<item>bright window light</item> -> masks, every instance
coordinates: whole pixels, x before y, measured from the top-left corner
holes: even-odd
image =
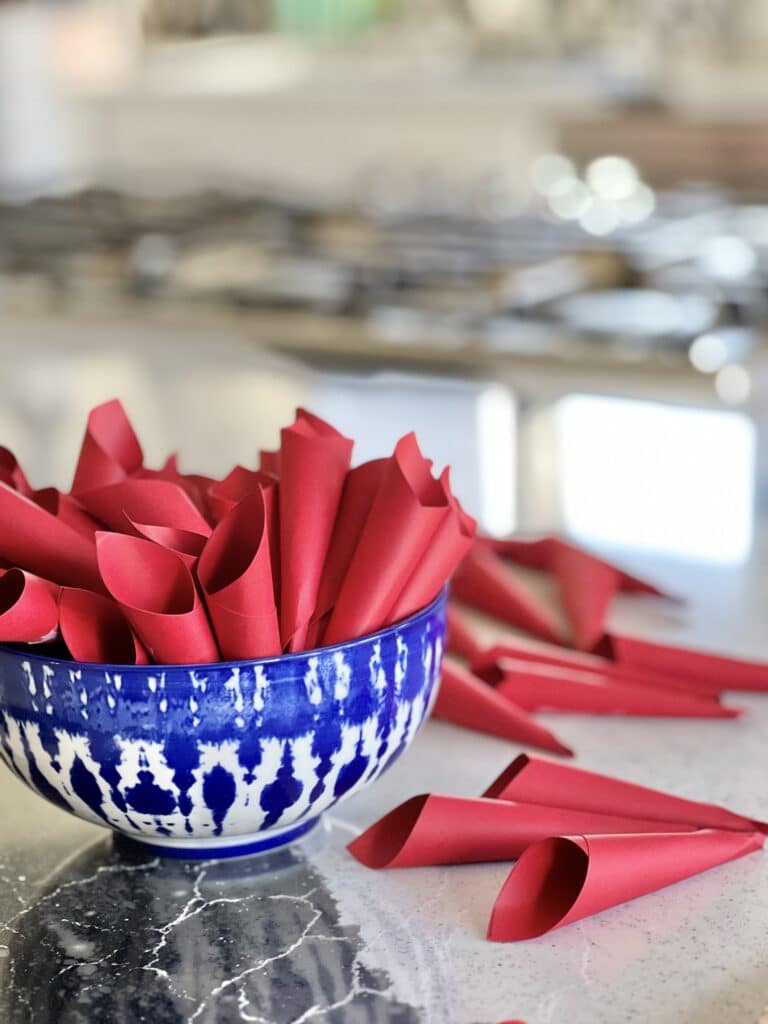
[[[756,444],[754,424],[743,414],[577,394],[558,402],[556,417],[561,468],[563,518],[566,531],[589,541],[648,550],[681,558],[720,563],[737,563],[747,558],[752,540]]]

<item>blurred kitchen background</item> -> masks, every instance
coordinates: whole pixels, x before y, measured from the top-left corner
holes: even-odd
[[[14,449],[35,483],[68,486],[88,406],[118,394],[137,423],[152,461],[180,447],[184,469],[224,474],[237,460],[249,466],[302,402],[358,439],[358,459],[384,453],[409,428],[439,465],[451,463],[455,488],[488,532],[558,528],[598,548],[664,564],[693,563],[738,573],[753,551],[768,486],[765,396],[768,389],[768,0],[105,0],[0,4],[0,442]]]

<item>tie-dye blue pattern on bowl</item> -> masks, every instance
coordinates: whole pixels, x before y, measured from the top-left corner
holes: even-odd
[[[328,648],[262,660],[193,666],[105,666],[54,659],[0,646],[0,756],[20,778],[41,795],[81,818],[111,828],[170,857],[217,857],[242,855],[288,843],[308,831],[329,807],[369,784],[409,745],[426,716],[437,683],[443,647],[446,592],[429,606],[406,620],[377,633]]]

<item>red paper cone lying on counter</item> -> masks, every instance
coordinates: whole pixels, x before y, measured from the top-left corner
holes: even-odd
[[[393,610],[416,566],[425,555],[440,525],[449,512],[448,498],[442,485],[431,477],[431,463],[422,456],[414,435],[410,434],[398,441],[394,455],[388,462],[337,598],[324,639],[327,645],[372,632],[388,623]]]
[[[58,618],[57,597],[59,588],[31,573],[14,568],[3,572],[0,578],[0,642],[22,642],[37,643],[52,639],[56,634]]]
[[[108,597],[85,590],[73,588],[62,588],[59,598],[59,623],[61,636],[71,656],[78,661],[104,664],[127,665],[146,665],[149,659],[146,651],[134,633],[128,621],[116,603]]]
[[[495,684],[502,680],[505,660],[509,658],[544,665],[558,666],[600,674],[614,681],[688,692],[704,696],[716,697],[723,687],[717,685],[665,674],[657,671],[629,666],[592,653],[577,651],[528,639],[516,639],[482,649],[472,659],[471,669],[483,679]]]
[[[605,835],[548,838],[529,847],[512,870],[495,903],[489,923],[488,938],[495,941],[516,941],[538,937],[550,931],[761,849],[765,838],[759,834],[706,830],[687,834]]]
[[[21,466],[14,455],[8,448],[0,446],[0,481],[29,498],[32,494],[32,489]]]
[[[350,460],[353,443],[325,422],[300,409],[294,425],[281,431],[280,472],[280,626],[283,645],[293,651],[303,649],[316,608],[320,581]]]
[[[347,847],[354,857],[371,868],[404,867],[511,860],[519,857],[530,844],[553,835],[585,833],[659,832],[659,822],[518,803],[437,795],[422,795],[411,798],[377,821]],[[692,826],[678,825],[674,831],[693,832]]]
[[[120,481],[140,470],[143,462],[143,454],[141,446],[121,403],[115,399],[96,407],[90,412],[72,486],[72,493],[78,496],[84,492]]]
[[[221,654],[226,659],[240,659],[264,657],[281,653],[281,645],[278,619],[273,590],[265,503],[261,489],[245,498],[222,519],[207,542],[198,564],[198,575]]]
[[[606,649],[612,654],[619,666],[667,674],[703,687],[716,687],[720,690],[730,689],[759,692],[768,692],[768,664],[733,658],[721,655],[662,644],[636,638],[611,634],[606,639]]]
[[[467,617],[457,606],[455,602],[450,602],[447,609],[447,622],[446,647],[451,653],[465,658],[471,663],[483,657],[484,649],[479,639],[475,634],[471,624]]]
[[[559,595],[571,628],[571,640],[577,648],[589,650],[601,639],[609,609],[617,593],[623,591],[665,596],[657,587],[624,571],[587,551],[558,537],[546,537],[535,540],[510,539],[489,541],[490,546],[498,553],[524,566],[552,574],[557,580]]]
[[[477,522],[464,512],[450,491],[449,472],[446,468],[440,479],[448,501],[449,511],[438,527],[432,540],[421,559],[417,562],[413,572],[389,615],[391,621],[402,620],[428,604],[435,598],[473,545]]]
[[[95,534],[100,527],[99,523],[94,520],[80,503],[70,495],[61,492],[52,486],[33,492],[32,497],[36,504],[80,533],[95,544]]]
[[[95,543],[84,536],[61,519],[50,514],[33,501],[0,482],[0,558],[58,584],[80,586],[90,589],[103,590],[97,567]]]
[[[156,662],[170,664],[209,662],[217,661],[220,657],[204,608],[188,566],[173,552],[147,540],[121,534],[100,533],[96,535],[99,568],[107,590],[118,603],[142,642]]]
[[[660,821],[660,831],[666,831],[666,823],[688,824],[698,828],[710,828],[741,831],[768,830],[768,825],[732,812],[716,805],[687,799],[581,768],[523,754],[513,760],[484,793],[485,797],[548,805],[606,814],[618,814]]]
[[[553,612],[533,594],[515,576],[513,571],[493,550],[483,543],[475,543],[457,571],[452,584],[452,592],[456,598],[494,617],[553,643],[559,643],[561,639],[557,622]]]
[[[134,534],[141,532],[136,524],[145,527],[163,527],[207,537],[212,533],[210,525],[186,493],[178,484],[166,480],[141,478],[126,480],[82,494],[81,500],[90,514],[115,531]]]
[[[498,694],[494,689],[449,658],[445,658],[443,662],[441,683],[433,710],[433,716],[475,730],[524,744],[529,744],[567,756],[572,756],[572,751],[555,737],[553,733],[537,722],[525,712]]]
[[[496,687],[498,692],[528,711],[547,710],[593,714],[612,714],[640,716],[711,718],[733,718],[740,714],[739,710],[722,706],[715,698],[674,690],[657,688],[618,681],[602,674],[558,666],[536,664],[528,661],[506,658],[501,661],[501,680]]]

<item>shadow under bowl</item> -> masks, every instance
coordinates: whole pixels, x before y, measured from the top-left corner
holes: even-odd
[[[288,844],[310,830],[328,808],[371,783],[408,747],[428,713],[439,676],[445,628],[445,590],[432,604],[405,620],[376,633],[330,647],[266,659],[197,665],[116,666],[79,663],[0,646],[0,757],[34,791],[78,817],[112,829],[169,857],[222,857],[250,854]]]

